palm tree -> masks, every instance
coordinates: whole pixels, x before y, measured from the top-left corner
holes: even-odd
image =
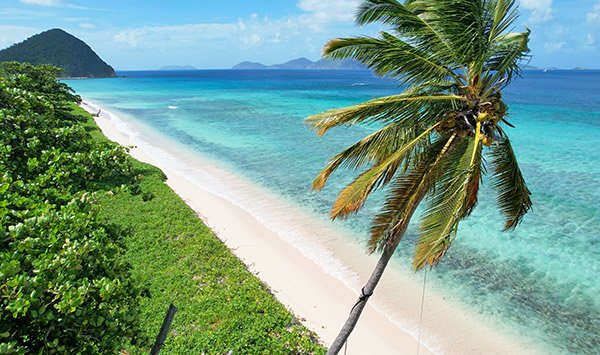
[[[507,120],[507,106],[503,101],[501,92],[520,72],[519,64],[527,57],[529,32],[511,32],[518,13],[514,0],[364,0],[359,7],[356,18],[357,25],[379,22],[392,28],[390,32],[380,32],[378,37],[337,38],[327,43],[323,55],[334,59],[354,58],[368,66],[378,75],[396,78],[406,87],[402,93],[376,99],[350,107],[331,110],[306,118],[321,136],[334,126],[368,124],[379,129],[334,156],[314,180],[313,187],[320,190],[333,172],[340,168],[352,169],[367,168],[355,180],[342,190],[332,207],[330,215],[333,219],[347,216],[359,210],[373,190],[387,186],[387,196],[380,211],[373,219],[368,247],[370,252],[381,251],[380,258],[349,317],[328,353],[336,355],[347,339],[403,236],[418,205],[425,201],[413,263],[415,271],[438,264],[457,235],[459,222],[470,214],[477,204],[479,187],[487,166],[491,168],[500,210],[506,218],[505,230],[513,230],[531,207],[530,195],[503,125],[513,127]],[[489,162],[485,165],[484,146],[489,152]]]

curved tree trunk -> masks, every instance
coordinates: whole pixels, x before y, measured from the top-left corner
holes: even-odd
[[[410,208],[402,220],[395,225],[395,231],[393,238],[385,247],[383,252],[365,286],[363,287],[362,292],[357,302],[351,310],[348,318],[335,340],[328,350],[327,355],[336,355],[341,350],[355,326],[369,298],[378,284],[389,261],[396,250],[408,227],[408,225],[417,207],[425,196],[431,185],[428,183],[420,183],[415,188],[415,193],[410,197],[414,199],[410,205]],[[447,141],[444,147],[431,164],[426,163],[419,169],[421,176],[419,181],[423,182],[427,181],[438,174],[441,168],[438,164],[452,145],[457,134],[455,132]]]
[[[374,270],[362,290],[362,293],[354,307],[353,307],[347,320],[333,343],[327,351],[327,355],[335,355],[341,350],[355,326],[369,298],[380,280],[387,265],[394,253],[401,239],[402,239],[400,234],[392,244],[385,248],[378,261]]]

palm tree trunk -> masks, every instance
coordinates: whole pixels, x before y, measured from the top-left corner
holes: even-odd
[[[380,280],[387,265],[394,253],[401,239],[402,239],[400,234],[393,243],[385,248],[374,270],[362,290],[362,293],[352,309],[348,318],[335,340],[328,350],[326,355],[335,355],[341,350],[355,326],[369,298]]]
[[[438,164],[444,156],[453,143],[458,133],[454,133],[446,142],[444,147],[437,156],[432,164],[425,163],[419,170],[421,175],[419,181],[421,182],[415,187],[415,191],[411,197],[412,201],[408,210],[401,220],[394,226],[393,239],[387,241],[384,250],[379,259],[374,270],[363,288],[358,300],[351,310],[348,318],[341,330],[327,352],[327,355],[336,355],[341,350],[355,326],[369,298],[373,293],[375,288],[379,282],[388,263],[396,250],[406,231],[409,223],[416,209],[432,185],[425,181],[433,181],[433,177],[437,176],[441,168]]]

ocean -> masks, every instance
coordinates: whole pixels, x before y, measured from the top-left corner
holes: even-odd
[[[489,181],[481,188],[479,205],[471,216],[461,223],[458,236],[442,263],[426,277],[445,295],[481,316],[503,325],[514,333],[540,344],[550,353],[595,353],[600,347],[600,71],[527,71],[504,91],[509,108],[509,120],[517,127],[507,129],[524,175],[532,192],[533,208],[514,232],[502,233],[503,220],[496,207],[494,192]],[[197,153],[213,160],[229,171],[326,220],[329,208],[339,190],[357,174],[347,171],[336,173],[322,192],[311,191],[310,182],[332,155],[370,132],[370,127],[338,128],[319,138],[304,122],[305,117],[332,108],[348,106],[374,98],[401,92],[401,86],[393,80],[377,78],[367,71],[239,70],[201,70],[197,71],[123,71],[114,79],[73,80],[65,81],[83,97],[141,123]],[[377,210],[384,193],[376,193],[358,215],[334,224],[350,232],[347,242],[365,246],[371,217]],[[413,222],[397,253],[401,268],[408,272],[418,225]]]

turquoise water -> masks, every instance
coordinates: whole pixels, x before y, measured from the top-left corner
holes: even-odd
[[[554,353],[594,353],[600,349],[600,72],[553,71],[549,72],[525,72],[523,77],[509,87],[505,95],[510,107],[510,119],[518,127],[509,131],[525,177],[533,194],[534,207],[514,233],[502,233],[502,218],[496,210],[493,192],[487,184],[482,187],[480,204],[471,217],[461,224],[459,236],[444,261],[432,275],[435,283],[451,297],[486,317],[499,320],[525,336],[544,344]],[[125,113],[195,150],[210,157],[292,202],[324,215],[341,187],[350,180],[352,174],[338,174],[323,192],[310,191],[310,182],[331,155],[365,135],[367,128],[336,129],[320,139],[303,124],[306,116],[331,108],[345,106],[400,91],[397,83],[372,77],[370,73],[349,71],[215,71],[185,72],[121,72],[124,78],[68,81],[71,86],[84,97]],[[368,203],[359,215],[343,223],[355,231],[355,242],[364,245],[371,216],[376,210],[381,193]],[[416,228],[414,224],[398,254],[407,268]]]

